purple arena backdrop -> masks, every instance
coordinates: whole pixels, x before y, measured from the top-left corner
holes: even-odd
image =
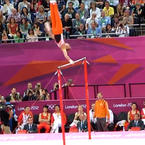
[[[72,47],[69,55],[75,60],[86,57],[90,64],[88,66],[88,82],[91,86],[91,84],[126,84],[126,96],[127,100],[130,96],[128,83],[145,83],[145,37],[130,37],[128,38],[101,38],[82,40],[68,40]],[[56,71],[58,66],[67,63],[64,58],[63,54],[53,41],[47,42],[26,43],[20,44],[1,44],[0,47],[0,94],[6,96],[9,94],[12,87],[16,87],[21,94],[26,88],[28,82],[32,82],[33,86],[38,82],[41,82],[43,87],[48,89],[48,91],[52,89],[54,84],[57,80],[57,76],[54,75]],[[73,83],[76,85],[84,85],[84,72],[82,64],[77,64],[73,66],[62,70],[63,76],[63,83],[70,78],[73,79]],[[117,99],[116,104],[119,104],[120,100],[124,101],[124,91],[122,86],[101,86],[98,90],[103,92],[105,98],[113,98]],[[145,85],[133,85],[132,88],[132,97],[139,98],[134,101],[138,101],[140,97],[145,97]],[[79,88],[72,88],[71,91],[74,95],[69,95],[72,96],[68,99],[85,99],[84,88],[77,87]],[[94,100],[94,93],[93,87],[89,87],[90,98]],[[26,103],[21,102],[20,105],[25,105]],[[40,106],[41,110],[41,103],[37,102]],[[19,103],[17,107],[19,111]],[[128,100],[127,103],[131,103]],[[113,105],[110,106],[112,109]],[[110,103],[113,104],[111,100]]]

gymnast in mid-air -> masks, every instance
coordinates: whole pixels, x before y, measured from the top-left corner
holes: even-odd
[[[62,51],[64,55],[64,56],[69,63],[73,64],[75,62],[68,56],[68,52],[71,48],[72,47],[68,44],[70,43],[66,43],[63,38],[63,28],[62,23],[58,9],[58,7],[56,1],[57,0],[50,0],[50,14],[51,12],[50,18],[51,16],[52,30],[49,22],[45,22],[45,29],[48,34],[54,39],[55,39],[55,41],[57,45]]]

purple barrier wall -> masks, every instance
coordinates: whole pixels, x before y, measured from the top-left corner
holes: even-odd
[[[131,109],[130,108],[132,102],[136,102],[140,110],[143,106],[144,108],[143,104],[144,98],[137,98],[132,99],[105,99],[108,101],[109,107],[114,113],[118,114],[118,113],[123,111],[127,112]],[[16,109],[17,114],[19,115],[22,110],[23,110],[25,106],[29,106],[31,107],[31,111],[35,114],[42,112],[43,105],[48,105],[50,112],[53,112],[54,108],[54,105],[59,104],[59,101],[39,101],[35,102],[30,101],[26,102],[23,102],[15,103]],[[73,100],[69,99],[71,100],[65,100],[64,103],[64,110],[66,114],[71,114],[76,112],[77,110],[78,105],[82,105],[85,110],[86,108],[86,101],[84,99],[80,100]],[[91,99],[90,101],[90,105],[91,104],[95,102],[95,99]]]
[[[144,97],[145,95],[145,84],[132,84],[130,87],[131,96],[133,97],[137,96],[135,97]]]
[[[127,83],[145,82],[145,76],[144,78],[145,70],[145,37],[131,37],[127,38],[101,38],[85,40],[68,40],[72,47],[72,49],[70,52],[70,56],[75,60],[81,58],[85,56],[90,63],[88,66],[88,80],[89,84],[120,84]],[[48,90],[52,89],[53,83],[57,81],[57,76],[54,76],[57,66],[67,63],[64,58],[62,53],[53,41],[48,42],[38,42],[34,43],[14,44],[1,44],[0,47],[0,93],[3,95],[7,95],[10,91],[12,87],[16,87],[19,92],[23,92],[26,88],[26,83],[31,82],[34,84],[39,81],[42,82],[42,86],[45,87],[47,86]],[[72,78],[76,85],[80,84],[84,84],[84,75],[83,65],[73,65],[75,66],[62,70],[64,78],[67,79]],[[103,88],[105,95],[109,95],[106,97],[111,97],[111,94],[107,94],[111,91],[115,93],[113,97],[121,98],[123,92],[119,93],[118,92],[121,88],[117,88],[115,91],[109,88]],[[84,98],[84,90],[77,92],[77,90],[74,90],[75,94],[75,98]],[[134,97],[140,96],[141,91],[137,91]],[[129,96],[128,89],[127,91],[127,96]],[[144,92],[144,88],[142,91]],[[90,94],[92,93],[90,90]]]

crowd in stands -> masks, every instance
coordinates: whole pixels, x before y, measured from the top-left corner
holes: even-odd
[[[64,37],[66,38],[79,38],[77,39],[100,37],[109,37],[120,36],[118,37],[131,36],[136,35],[133,28],[133,24],[141,24],[145,23],[145,0],[57,0],[59,10],[62,21]],[[41,40],[51,40],[50,36],[45,32],[44,23],[49,20],[51,24],[50,13],[49,0],[0,0],[0,42],[6,43],[11,42],[19,43],[22,42],[35,42]]]
[[[10,93],[5,96],[2,96],[0,93],[0,102],[12,102],[10,103],[25,101],[32,101],[37,100],[35,101],[44,100],[51,100],[51,94],[54,93],[54,97],[55,101],[57,99],[57,95],[56,93],[58,90],[58,83],[54,83],[53,87],[49,92],[47,89],[43,88],[40,82],[36,83],[34,88],[33,85],[31,82],[29,82],[26,87],[26,90],[25,91],[20,93],[20,92],[17,91],[17,88],[12,88],[10,92]],[[64,88],[64,91],[67,91],[68,86],[72,86],[74,85],[72,79],[68,79],[66,83],[62,85],[62,88]],[[64,94],[66,94],[65,96],[67,96],[67,92]],[[68,99],[65,97],[64,97],[64,99]]]
[[[0,98],[0,133],[3,134],[7,134],[14,133],[18,134],[23,133],[58,133],[62,131],[61,126],[61,114],[60,107],[59,105],[55,105],[52,112],[50,112],[47,105],[44,105],[41,113],[35,115],[31,112],[31,108],[27,106],[24,109],[18,116],[16,114],[15,107],[7,100],[6,104],[4,104],[4,99],[1,95]],[[140,110],[139,111],[136,103],[132,103],[131,105],[131,109],[127,112],[120,112],[117,116],[110,108],[109,110],[109,105],[105,99],[104,100],[103,95],[102,93],[98,93],[97,95],[97,99],[94,104],[91,105],[91,108],[89,112],[90,118],[91,131],[125,131],[137,131],[144,130],[145,128],[145,107]],[[68,132],[87,132],[88,130],[88,124],[87,115],[82,105],[78,105],[78,109],[76,113],[72,114],[68,114],[66,115],[64,111],[63,114],[63,120],[65,127],[65,131]],[[17,99],[19,100],[20,96],[18,92]],[[31,85],[29,82],[29,89],[31,89]],[[15,90],[13,88],[12,94]],[[27,94],[27,89],[25,93]],[[144,104],[145,106],[145,102],[143,102]]]
[[[25,101],[40,100],[48,100],[50,99],[49,95],[50,96],[47,90],[46,89],[42,89],[41,87],[41,83],[37,83],[35,86],[35,89],[32,88],[32,84],[30,83],[28,83],[28,86],[26,90],[22,96],[19,92],[17,92],[16,88],[12,88],[11,91],[11,92],[8,96],[4,97],[1,94],[0,97],[0,101],[3,102],[12,102]]]

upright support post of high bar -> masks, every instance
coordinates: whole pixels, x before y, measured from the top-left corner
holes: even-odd
[[[70,63],[59,66],[58,65],[58,69],[60,69],[66,67],[70,65],[72,65],[79,62],[83,61],[87,58],[85,57],[82,58],[75,61],[73,62],[75,63]]]
[[[85,84],[85,88],[86,98],[87,112],[87,116],[88,130],[88,136],[90,140],[91,138],[91,131],[90,118],[89,110],[90,110],[89,96],[88,85],[88,80],[87,67],[87,61],[85,58],[84,63],[84,72]]]
[[[66,145],[65,137],[65,133],[64,122],[64,115],[63,106],[63,102],[62,89],[61,77],[61,73],[60,69],[57,69],[58,78],[59,90],[59,94],[60,104],[61,118],[61,123],[62,131],[63,145]]]

